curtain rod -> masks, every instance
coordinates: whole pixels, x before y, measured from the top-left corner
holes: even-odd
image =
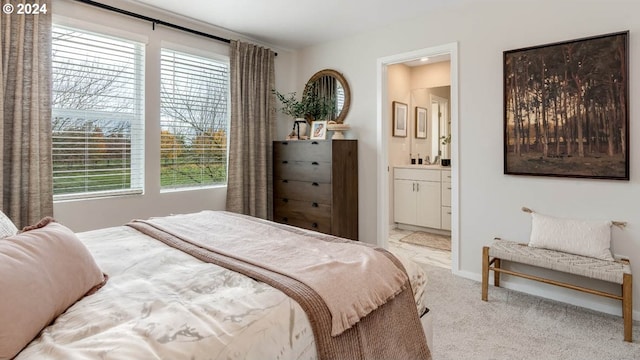
[[[221,42],[230,43],[231,40],[214,35],[195,30],[171,23],[162,20],[156,19],[143,15],[104,4],[95,1],[89,0],[75,0],[79,2],[122,14],[147,21],[151,22],[153,30],[155,30],[155,25],[157,24],[161,25],[193,34],[216,40]],[[274,52],[274,55],[277,56],[277,53]]]
[[[219,41],[227,43],[231,43],[231,40],[184,27],[182,26],[156,19],[129,11],[118,8],[108,5],[100,3],[90,0],[76,0],[76,1],[104,9],[151,22],[153,24],[153,28],[155,31],[155,25],[157,24],[194,34],[213,39]]]

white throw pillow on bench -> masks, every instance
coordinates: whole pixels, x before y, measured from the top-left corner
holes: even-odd
[[[558,218],[539,214],[532,212],[532,226],[529,246],[554,250],[605,260],[614,261],[610,248],[612,221],[582,220]]]

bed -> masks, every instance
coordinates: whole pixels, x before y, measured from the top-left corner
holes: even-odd
[[[83,297],[59,316],[17,355],[16,359],[231,359],[313,359],[331,357],[319,352],[314,332],[318,326],[296,301],[282,291],[255,279],[215,264],[200,260],[130,226],[120,226],[76,234],[93,256],[100,270],[108,275],[107,284],[91,295]],[[412,298],[415,302],[415,314],[425,314],[418,323],[422,325],[428,343],[431,343],[430,315],[424,304],[425,274],[421,268],[407,259],[400,259],[411,283]],[[298,236],[328,236],[252,218],[265,228],[294,233]],[[355,328],[372,316],[368,315],[352,327]],[[215,212],[215,215],[239,216],[235,214]],[[213,233],[204,227],[199,233]],[[230,223],[227,217],[219,224]],[[415,339],[425,339],[424,334]]]

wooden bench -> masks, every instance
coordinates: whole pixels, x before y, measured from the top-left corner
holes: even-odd
[[[483,269],[482,274],[482,300],[487,302],[488,294],[489,270],[494,271],[494,286],[500,287],[500,273],[511,275],[555,285],[592,294],[606,297],[622,301],[622,311],[624,326],[624,340],[632,343],[632,276],[629,261],[625,260],[608,261],[551,250],[532,247],[528,245],[496,238],[491,245],[483,247],[482,256]],[[500,264],[503,260],[535,266],[614,283],[621,284],[621,295],[606,292],[528,274],[513,271],[502,268]]]

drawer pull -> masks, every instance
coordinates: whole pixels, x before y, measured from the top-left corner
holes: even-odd
[[[312,202],[312,207],[318,207],[319,206],[318,203],[314,202],[313,204]]]
[[[288,142],[284,141],[280,143],[283,145],[288,145]]]
[[[287,160],[283,160],[282,163],[284,164],[288,164],[288,161]]]
[[[447,212],[448,216],[449,215],[453,214],[451,212]]]
[[[313,164],[311,165],[319,165],[319,163],[315,161],[311,163]]]
[[[449,187],[446,189],[450,190],[453,188]]]
[[[313,145],[317,145],[320,144],[316,141],[312,141],[311,144]]]
[[[314,183],[313,181],[312,186],[319,186],[319,183],[315,182]]]
[[[288,180],[284,179],[286,180],[282,180],[283,183],[288,183]]]
[[[315,223],[313,223],[310,225],[314,228],[318,228],[318,224],[314,222]]]
[[[287,198],[283,198],[282,201],[286,203],[288,203],[289,200]]]

